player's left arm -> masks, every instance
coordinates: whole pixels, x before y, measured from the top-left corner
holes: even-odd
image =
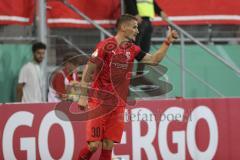
[[[81,93],[78,103],[79,108],[82,110],[84,110],[88,108],[88,88],[93,79],[92,78],[95,71],[96,71],[97,65],[93,63],[90,60],[85,67],[85,69],[83,71],[82,79],[80,83],[80,87]]]
[[[178,37],[178,35],[176,31],[171,29],[170,27],[169,27],[166,39],[165,40],[162,44],[160,48],[154,53],[152,54],[146,53],[146,54],[141,61],[143,63],[144,63],[152,65],[156,65],[164,58],[167,53],[167,51],[171,43],[175,41]]]

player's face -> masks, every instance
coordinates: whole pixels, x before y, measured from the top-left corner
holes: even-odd
[[[45,49],[37,49],[34,53],[34,59],[37,63],[41,63],[43,61],[45,54]]]
[[[138,24],[136,20],[131,20],[133,21],[128,21],[130,22],[126,23],[126,27],[125,31],[126,35],[126,38],[130,40],[135,41],[136,39],[137,34],[139,33],[138,28]]]

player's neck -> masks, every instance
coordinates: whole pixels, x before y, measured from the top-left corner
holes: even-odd
[[[42,62],[38,62],[38,61],[34,59],[31,61],[35,64],[40,65],[41,63]]]
[[[115,40],[116,39],[118,45],[119,45],[123,42],[128,40],[125,36],[119,33],[115,36]]]

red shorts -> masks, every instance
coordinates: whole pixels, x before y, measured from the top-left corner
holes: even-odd
[[[100,141],[104,139],[107,139],[112,140],[117,143],[119,143],[121,140],[122,135],[124,127],[124,114],[125,106],[124,106],[120,105],[122,106],[117,106],[116,109],[107,114],[104,115],[98,118],[87,121],[87,140],[88,142],[93,141]],[[97,105],[93,103],[90,103],[89,105],[90,109],[94,108]]]

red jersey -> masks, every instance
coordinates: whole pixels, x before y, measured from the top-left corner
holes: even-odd
[[[51,83],[52,86],[51,87],[59,94],[66,94],[66,87],[65,80],[66,82],[65,78],[67,78],[67,81],[70,82],[76,80],[76,81],[80,81],[80,80],[76,73],[75,74],[75,75],[68,73],[67,69],[65,68],[62,70],[58,71],[55,73],[54,74],[52,78],[50,83]],[[74,77],[75,76],[77,77]]]
[[[109,92],[113,95],[119,98],[125,102],[127,98],[128,94],[128,89],[130,81],[132,68],[133,68],[133,63],[135,58],[140,60],[144,57],[145,53],[141,52],[141,48],[129,42],[119,45],[117,45],[117,40],[113,37],[107,39],[100,42],[97,46],[95,51],[92,55],[90,59],[91,62],[96,63],[98,67],[97,72],[94,76],[93,80],[92,87],[95,91],[93,92],[105,91]],[[102,100],[108,100],[114,97],[104,94],[99,98]],[[140,57],[139,53],[143,53]]]

